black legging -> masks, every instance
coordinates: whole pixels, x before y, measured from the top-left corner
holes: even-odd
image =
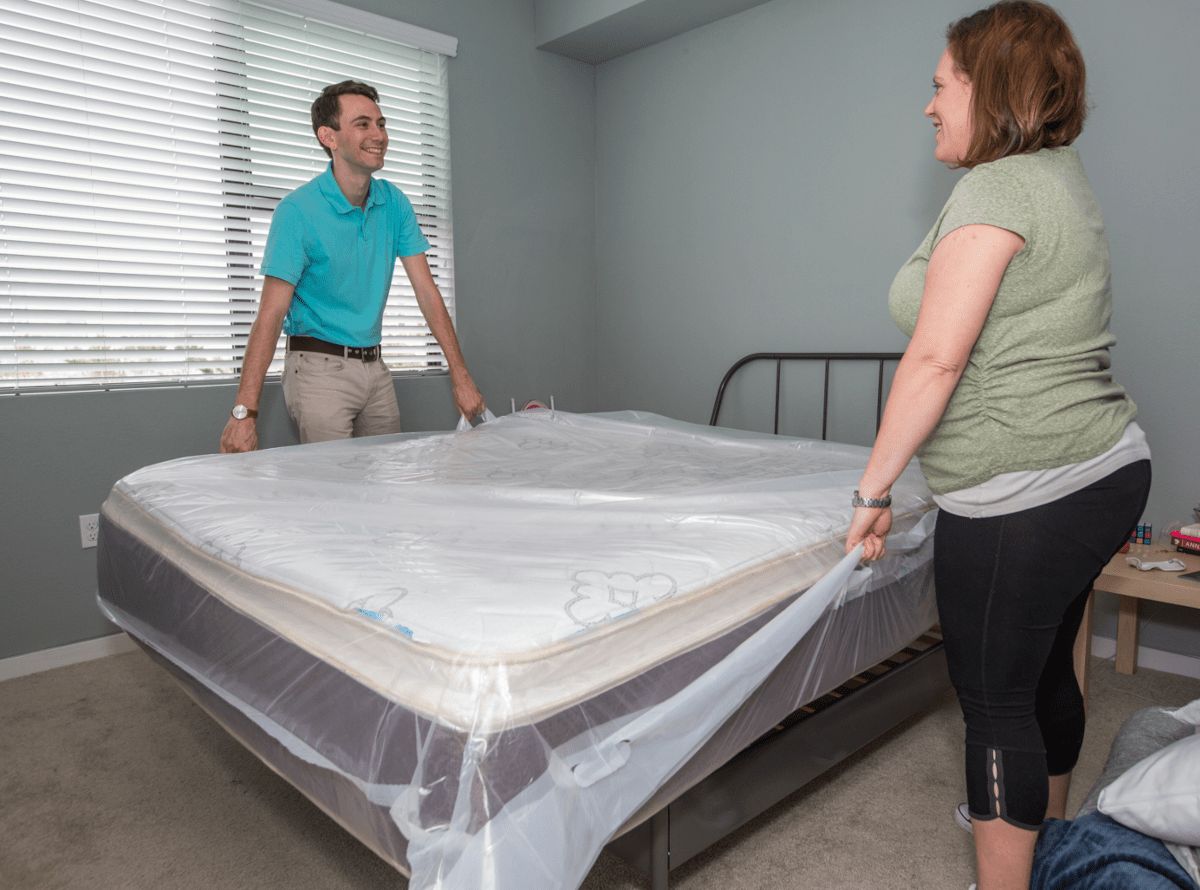
[[[1037,830],[1046,816],[1049,777],[1069,773],[1077,762],[1085,725],[1084,702],[1074,673],[1073,646],[1092,583],[1128,537],[1144,511],[1150,484],[1150,462],[1145,459],[1124,467],[1092,485],[1049,504],[993,518],[969,519],[940,511],[935,532],[935,573],[938,607],[951,680],[955,685],[966,724],[966,771],[969,808],[973,819],[999,819],[1022,828]]]

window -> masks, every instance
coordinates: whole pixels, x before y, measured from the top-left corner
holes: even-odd
[[[432,246],[426,256],[450,312],[454,313],[447,100],[447,57],[455,52],[455,40],[321,0],[287,0],[287,10],[240,0],[5,0],[0,10],[0,214],[0,392],[235,379],[259,295],[259,266],[272,212],[279,199],[326,168],[328,160],[312,134],[309,107],[323,85],[353,77],[377,87],[391,138],[387,163],[381,174],[405,191]],[[397,269],[384,317],[383,352],[394,371],[423,373],[444,370],[446,364],[424,322],[402,269]],[[281,350],[271,373],[282,369]]]

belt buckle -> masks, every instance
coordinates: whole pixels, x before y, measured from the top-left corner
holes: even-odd
[[[364,363],[374,362],[379,359],[380,353],[380,346],[377,345],[372,347],[365,347],[361,349],[361,358]]]

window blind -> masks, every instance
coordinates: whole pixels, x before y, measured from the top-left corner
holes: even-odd
[[[446,54],[381,34],[368,14],[311,0],[292,10],[236,0],[5,0],[0,5],[0,318],[0,391],[236,379],[261,287],[258,271],[273,209],[281,197],[326,169],[328,159],[312,135],[309,106],[324,85],[350,78],[378,88],[391,144],[381,173],[405,192],[432,247],[426,256],[452,317],[454,313]],[[445,369],[444,358],[425,325],[403,269],[397,268],[384,317],[383,354],[394,371],[427,372]],[[317,18],[321,9],[346,11]],[[271,372],[281,371],[282,349]]]

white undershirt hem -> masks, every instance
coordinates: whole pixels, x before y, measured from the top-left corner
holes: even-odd
[[[1047,504],[1087,487],[1126,465],[1152,456],[1144,433],[1135,421],[1129,423],[1117,443],[1105,453],[1086,461],[1049,469],[1002,473],[978,485],[933,497],[939,508],[966,518],[988,518],[1016,512]]]

